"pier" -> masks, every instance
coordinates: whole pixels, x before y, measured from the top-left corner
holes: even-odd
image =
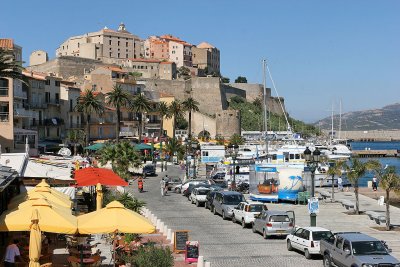
[[[353,150],[352,152],[354,156],[363,157],[361,158],[374,157],[398,157],[400,153],[398,150]]]

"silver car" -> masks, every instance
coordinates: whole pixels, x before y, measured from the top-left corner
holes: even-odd
[[[262,234],[266,240],[269,236],[286,236],[292,232],[294,228],[294,211],[275,211],[263,210],[260,215],[256,217],[252,225],[252,229],[254,233],[258,232]]]

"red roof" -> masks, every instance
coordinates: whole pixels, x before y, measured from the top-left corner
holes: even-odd
[[[1,48],[12,49],[14,48],[13,39],[0,39],[0,46]]]
[[[130,61],[135,62],[153,63],[160,63],[160,61],[158,60],[151,59],[135,58],[137,59],[133,58],[129,58]]]
[[[75,171],[75,179],[77,182],[77,186],[87,186],[96,185],[99,183],[103,185],[118,186],[126,186],[129,184],[115,173],[111,170],[102,168],[89,167],[89,168],[80,169]]]

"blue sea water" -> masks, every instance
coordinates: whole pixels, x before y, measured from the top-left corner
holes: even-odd
[[[374,150],[400,150],[400,142],[351,142],[350,145],[352,150],[363,150],[367,149]],[[360,159],[363,160],[376,159],[380,161],[382,165],[383,166],[387,165],[396,167],[396,171],[400,174],[400,158],[398,157],[386,157],[384,158],[381,157],[377,158],[370,158]],[[365,187],[367,186],[368,182],[368,181],[372,180],[373,176],[373,175],[372,171],[371,173],[367,173],[365,176],[360,179],[360,186]]]

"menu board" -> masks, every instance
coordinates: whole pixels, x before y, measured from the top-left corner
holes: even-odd
[[[187,241],[186,244],[186,250],[185,261],[189,263],[198,261],[199,253],[199,242],[197,241]]]
[[[189,237],[188,230],[179,230],[174,232],[174,251],[177,252],[182,252],[186,251],[186,242],[188,241]]]

